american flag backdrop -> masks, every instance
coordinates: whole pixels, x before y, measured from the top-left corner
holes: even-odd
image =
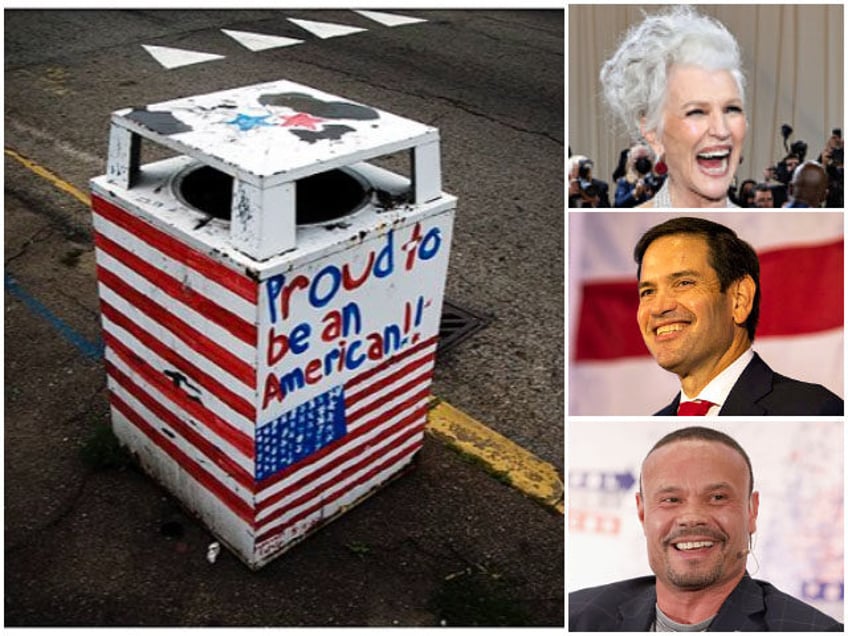
[[[208,525],[252,565],[258,565],[323,521],[333,517],[403,469],[422,445],[435,355],[441,289],[428,307],[419,336],[390,357],[343,374],[328,375],[318,389],[293,398],[285,407],[265,409],[263,398],[262,356],[261,283],[225,266],[96,194],[93,203],[98,279],[110,396],[116,431],[155,476],[190,502]],[[445,276],[447,246],[434,279]]]
[[[744,212],[687,213],[633,212],[573,212],[569,214],[569,373],[568,392],[570,415],[650,415],[669,403],[679,389],[678,377],[658,367],[646,348],[636,323],[638,300],[634,248],[640,236],[650,227],[676,216],[699,216],[727,225],[757,250],[761,267],[761,315],[753,348],[776,372],[805,381],[816,382],[843,396],[843,327],[844,293],[843,221],[842,213],[756,210]]]

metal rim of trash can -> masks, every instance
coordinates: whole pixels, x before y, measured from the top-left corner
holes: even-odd
[[[318,226],[336,223],[343,219],[353,216],[370,202],[372,187],[366,178],[351,168],[343,167],[312,175],[296,181],[295,193],[296,199],[296,226]],[[231,217],[232,176],[215,168],[199,162],[193,162],[175,174],[171,184],[172,193],[183,205],[217,219],[228,222]]]

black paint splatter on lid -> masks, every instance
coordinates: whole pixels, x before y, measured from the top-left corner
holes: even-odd
[[[279,94],[264,94],[259,97],[259,103],[265,106],[273,106],[286,107],[296,111],[327,119],[371,120],[380,118],[378,111],[362,105],[340,101],[323,101],[302,93],[283,93]]]
[[[136,122],[154,131],[164,135],[171,135],[186,132],[191,132],[193,128],[177,118],[169,111],[150,111],[146,107],[139,109],[134,109],[126,115],[126,118]]]

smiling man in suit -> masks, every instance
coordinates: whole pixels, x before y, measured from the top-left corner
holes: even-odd
[[[637,512],[646,540],[649,564],[654,575],[576,591],[569,595],[569,630],[579,631],[842,631],[843,626],[831,617],[760,580],[752,579],[745,569],[757,523],[760,494],[753,489],[753,472],[749,456],[731,436],[707,427],[689,427],[672,432],[658,441],[643,461],[639,491],[636,496]]]
[[[774,372],[752,349],[759,313],[760,296],[759,261],[753,248],[725,226],[700,218],[681,217],[669,220],[648,230],[640,239],[634,251],[638,269],[639,306],[636,318],[645,343],[658,364],[680,377],[681,391],[672,402],[654,415],[843,415],[843,400],[822,386],[792,379]]]

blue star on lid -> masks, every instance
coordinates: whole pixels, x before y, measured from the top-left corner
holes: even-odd
[[[241,131],[248,131],[256,127],[263,126],[270,126],[273,125],[263,121],[270,117],[270,114],[259,116],[252,116],[245,114],[239,114],[236,118],[225,123],[237,125]]]

